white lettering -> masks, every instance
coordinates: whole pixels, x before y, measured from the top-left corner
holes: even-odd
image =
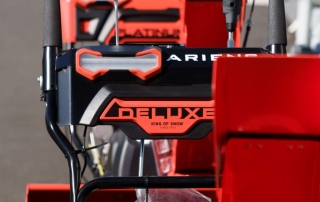
[[[202,61],[206,61],[206,55],[204,54],[202,54]]]
[[[173,54],[166,60],[169,61],[174,60],[178,61],[182,61],[179,57],[174,54]]]
[[[194,61],[198,61],[198,55],[194,54],[186,54],[185,57],[185,61],[193,60]]]
[[[216,61],[217,58],[223,55],[221,54],[211,54],[211,61]]]
[[[242,56],[249,57],[256,57],[259,55],[255,54],[211,54],[210,57],[211,57],[211,61],[216,61],[217,59],[218,58],[222,56],[233,57],[244,57]],[[199,59],[200,55],[194,54],[186,54],[185,57],[185,61],[199,61]],[[166,60],[169,61],[182,61],[177,55],[173,54]],[[206,55],[205,54],[201,54],[201,61],[206,61],[207,59]]]

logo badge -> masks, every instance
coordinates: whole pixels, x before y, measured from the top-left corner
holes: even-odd
[[[116,98],[111,101],[102,114],[100,118],[101,121],[113,121],[134,122],[137,124],[150,135],[157,135],[161,134],[170,135],[168,134],[177,135],[182,135],[185,133],[196,124],[203,121],[213,121],[214,117],[214,100],[208,101],[135,101],[121,100]]]

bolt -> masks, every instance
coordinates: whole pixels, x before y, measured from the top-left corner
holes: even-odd
[[[38,81],[40,85],[40,88],[42,91],[43,87],[43,78],[44,77],[40,76],[37,78],[37,82]]]
[[[302,150],[304,148],[303,145],[298,145],[298,150]]]
[[[257,144],[256,146],[258,149],[262,149],[262,145],[261,144]]]
[[[45,102],[46,101],[45,96],[46,95],[42,94],[40,96],[40,101],[44,101]]]

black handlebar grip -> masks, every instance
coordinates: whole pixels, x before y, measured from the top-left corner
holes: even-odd
[[[284,0],[269,0],[269,22],[268,41],[268,45],[281,45],[285,46],[287,45],[286,20],[285,15]]]
[[[45,7],[44,18],[43,46],[45,47],[47,46],[62,47],[61,25],[60,8],[60,0],[45,0],[44,7]]]

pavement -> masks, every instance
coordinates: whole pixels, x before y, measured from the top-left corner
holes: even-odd
[[[27,183],[68,183],[68,165],[63,155],[50,138],[45,128],[44,118],[45,110],[45,103],[39,101],[40,89],[36,78],[41,74],[42,50],[43,1],[33,0],[17,0],[11,1],[1,1],[0,12],[0,127],[0,201],[13,202],[23,201],[25,197],[25,190]],[[255,7],[254,21],[255,23],[252,29],[248,43],[248,47],[264,47],[267,39],[267,8],[262,6]]]
[[[39,85],[36,79],[42,72],[42,43],[43,1],[33,0],[16,0],[12,1],[1,1],[0,5],[0,118],[0,201],[13,202],[24,201],[26,183],[64,183],[68,182],[68,168],[67,163],[63,155],[47,134],[44,121],[45,103],[39,101],[40,90]]]

